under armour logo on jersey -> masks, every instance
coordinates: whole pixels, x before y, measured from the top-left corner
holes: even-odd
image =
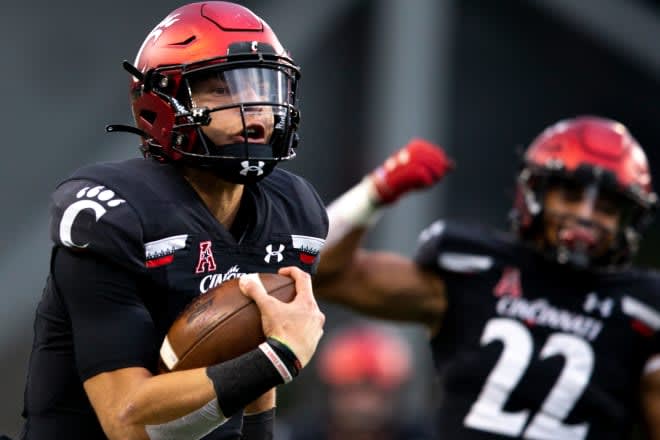
[[[271,262],[271,258],[276,258],[276,262],[278,263],[282,261],[284,257],[283,257],[282,253],[286,247],[282,244],[280,244],[278,250],[273,250],[273,246],[274,245],[270,244],[266,246],[266,250],[267,254],[264,259],[265,263],[269,263]]]
[[[241,175],[246,176],[251,172],[256,173],[257,177],[264,173],[263,168],[266,163],[262,161],[258,161],[256,165],[251,165],[249,161],[241,161],[242,170],[240,172]]]
[[[587,297],[584,303],[583,308],[587,313],[592,313],[597,309],[602,317],[610,317],[614,303],[613,299],[608,297],[600,300],[596,292],[590,292]]]
[[[78,191],[76,195],[76,199],[82,199],[73,203],[63,212],[59,227],[59,234],[61,243],[67,247],[86,248],[90,243],[74,243],[72,236],[72,231],[73,225],[78,215],[84,210],[91,209],[94,213],[96,223],[107,212],[109,208],[113,208],[125,203],[125,200],[117,198],[115,192],[102,186],[96,186],[91,188],[87,186]]]
[[[195,272],[199,274],[204,272],[211,271],[215,271],[217,266],[213,256],[212,247],[212,241],[204,241],[199,244],[200,250],[199,259],[196,268]]]

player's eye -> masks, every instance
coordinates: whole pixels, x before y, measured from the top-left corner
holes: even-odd
[[[572,180],[565,180],[560,183],[559,187],[563,199],[569,202],[577,202],[581,201],[584,195],[584,186]]]
[[[217,86],[213,88],[212,93],[216,95],[226,96],[230,95],[230,92],[228,87],[224,86]]]
[[[621,199],[615,195],[604,193],[606,194],[601,194],[596,202],[595,209],[605,214],[612,215],[618,215],[621,211],[620,207],[621,205]]]

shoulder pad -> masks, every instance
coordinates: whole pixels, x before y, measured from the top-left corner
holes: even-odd
[[[419,236],[418,245],[415,255],[416,262],[422,266],[431,269],[451,272],[466,273],[473,273],[486,271],[499,264],[499,260],[514,260],[517,246],[515,239],[511,236],[482,226],[442,220],[438,220],[422,231]]]
[[[94,181],[82,179],[64,181],[51,196],[51,215],[50,228],[51,238],[55,244],[92,253],[134,270],[144,266],[144,247],[142,243],[142,227],[138,216],[118,191],[111,187]]]
[[[280,199],[276,206],[280,206],[287,212],[283,213],[299,231],[304,234],[325,239],[327,235],[329,224],[325,206],[315,189],[306,179],[282,169],[276,168],[263,182],[268,189],[272,197]]]
[[[636,319],[650,328],[656,333],[660,332],[660,273],[650,270],[633,269],[621,273],[619,283],[625,284],[625,292],[621,300],[622,309],[625,314]]]

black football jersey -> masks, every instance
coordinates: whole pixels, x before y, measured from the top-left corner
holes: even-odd
[[[438,221],[422,232],[416,258],[419,264],[440,274],[446,284],[448,307],[440,332],[431,341],[434,360],[441,373],[442,388],[438,427],[443,439],[523,439],[600,440],[628,438],[639,409],[639,385],[646,362],[660,351],[660,279],[657,273],[631,269],[608,273],[577,271],[547,260],[509,235],[470,225]]]
[[[253,272],[275,272],[281,267],[293,265],[313,274],[328,230],[328,222],[323,203],[308,182],[286,171],[277,169],[259,183],[246,185],[238,214],[231,231],[221,225],[175,166],[144,159],[98,164],[82,168],[59,185],[52,197],[51,236],[54,243],[50,274],[37,310],[34,343],[30,359],[23,414],[27,419],[24,438],[37,438],[47,432],[49,438],[105,438],[82,386],[84,380],[106,371],[139,365],[157,373],[157,360],[162,341],[172,322],[192,299],[225,281]],[[204,439],[231,438],[240,428],[241,418],[239,414]]]

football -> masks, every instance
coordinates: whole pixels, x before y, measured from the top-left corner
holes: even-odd
[[[255,303],[241,292],[238,285],[238,277],[227,281],[194,299],[183,311],[172,324],[161,346],[159,367],[162,373],[208,366],[234,358],[255,348],[266,339],[262,330],[260,313]],[[258,274],[269,294],[284,302],[292,301],[296,293],[293,279],[285,276],[269,273]]]

